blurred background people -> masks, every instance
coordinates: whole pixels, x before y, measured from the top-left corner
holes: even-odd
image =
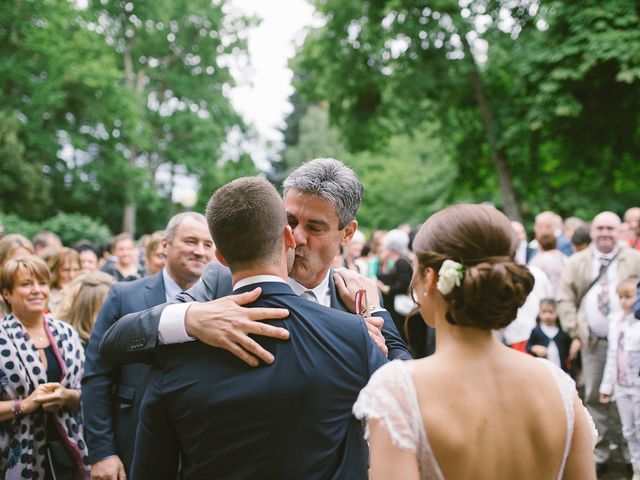
[[[88,469],[82,462],[88,456],[84,441],[80,407],[80,384],[83,372],[84,354],[77,332],[70,325],[44,316],[49,296],[49,271],[44,261],[35,255],[9,260],[0,273],[0,291],[11,313],[3,319],[0,331],[0,343],[2,347],[2,360],[0,367],[2,398],[0,402],[0,417],[3,427],[0,431],[0,445],[6,445],[14,455],[11,459],[3,456],[0,460],[0,471],[4,472],[5,478],[73,479],[87,477]]]
[[[627,209],[624,215],[624,222],[628,227],[628,234],[627,239],[629,246],[637,250],[640,250],[640,207],[633,207],[628,209]]]
[[[386,233],[382,240],[382,252],[381,261],[391,263],[393,265],[387,273],[378,272],[378,286],[382,294],[385,307],[391,315],[399,331],[404,335],[404,327],[405,319],[411,308],[408,310],[394,304],[397,296],[402,295],[403,298],[408,296],[413,270],[408,254],[409,236],[406,232],[398,229],[394,229]]]
[[[557,239],[554,234],[545,233],[537,237],[538,243],[538,252],[529,263],[530,266],[534,266],[539,268],[546,274],[551,286],[552,292],[552,296],[555,297],[560,280],[561,275],[568,258],[564,253],[557,249]]]
[[[73,280],[65,289],[59,309],[59,319],[72,325],[78,333],[83,347],[85,350],[99,311],[111,286],[115,283],[115,279],[110,275],[99,271],[93,271],[82,274]]]
[[[74,244],[74,249],[78,252],[82,271],[85,273],[99,270],[99,265],[98,263],[99,259],[98,248],[92,243],[88,241],[82,241]]]
[[[163,245],[164,231],[157,231],[150,235],[147,240],[145,248],[145,259],[146,275],[154,275],[164,268],[167,260],[166,251],[166,247]]]
[[[585,224],[577,228],[571,238],[572,247],[576,253],[588,248],[591,241],[590,232],[589,226]]]
[[[26,256],[34,254],[34,250],[30,241],[22,235],[18,234],[9,234],[0,239],[0,273],[5,263],[12,259]],[[0,319],[8,311],[2,298],[0,298]]]
[[[122,233],[113,238],[111,245],[111,254],[116,257],[115,263],[107,263],[102,269],[102,271],[111,275],[118,281],[131,281],[140,278],[142,275],[139,269],[139,265],[135,247],[132,236],[126,233]]]
[[[81,268],[79,255],[75,250],[65,247],[56,252],[49,258],[48,265],[51,275],[51,279],[49,301],[49,310],[53,317],[57,318],[58,308],[63,296],[63,289],[75,278],[80,274]]]
[[[63,247],[62,241],[58,235],[50,231],[42,231],[35,235],[32,240],[35,254],[46,260],[57,250]]]

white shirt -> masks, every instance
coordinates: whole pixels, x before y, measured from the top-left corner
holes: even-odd
[[[185,326],[186,311],[193,302],[172,304],[165,307],[161,315],[158,327],[158,340],[160,344],[168,344],[183,343],[189,341],[196,340],[187,334]],[[319,285],[312,289],[308,289],[289,277],[288,284],[298,296],[308,290],[312,290],[316,296],[318,303],[330,307],[331,296],[329,290],[329,270],[325,278]],[[250,277],[241,280],[234,285],[234,290],[250,284],[267,281],[275,281],[285,283],[280,277],[269,275],[259,275]]]
[[[605,316],[601,313],[598,307],[598,293],[600,290],[599,282],[594,285],[585,296],[584,300],[588,326],[592,334],[603,338],[607,337],[610,323],[622,316],[622,312],[616,290],[619,281],[618,270],[618,261],[616,257],[611,263],[606,272],[608,284],[609,310],[609,314]],[[618,248],[607,254],[600,253],[595,247],[592,247],[592,279],[596,278],[600,270],[601,262],[601,258],[610,259],[616,255]]]
[[[529,339],[531,332],[536,325],[536,321],[539,311],[540,300],[547,298],[552,296],[552,288],[549,280],[546,274],[540,269],[534,266],[529,266],[528,268],[534,277],[535,281],[533,288],[523,305],[518,309],[516,319],[507,326],[503,332],[505,344],[510,345],[524,341]]]
[[[183,291],[183,290],[174,280],[167,272],[166,268],[162,268],[162,274],[164,285],[165,291],[165,295],[167,302],[171,300]]]
[[[292,278],[288,278],[288,284],[293,290],[295,294],[299,296],[303,294],[304,292],[309,290],[313,292],[319,304],[329,307],[331,306],[331,295],[329,289],[329,277],[331,270],[329,269],[325,277],[320,284],[313,288],[307,288]]]

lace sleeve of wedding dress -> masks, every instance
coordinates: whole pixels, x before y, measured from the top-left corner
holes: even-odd
[[[559,389],[564,402],[567,419],[567,430],[568,434],[566,452],[567,456],[572,439],[575,419],[574,404],[574,400],[577,394],[575,382],[568,374],[552,363],[544,359],[540,359],[550,370]],[[580,401],[580,405],[583,410],[586,417],[592,440],[592,444],[594,448],[597,442],[598,434],[593,420],[590,414],[584,405]]]
[[[365,419],[365,438],[369,440],[369,422],[373,419],[378,420],[388,432],[394,445],[400,449],[416,453],[418,447],[422,422],[408,365],[401,361],[396,360],[382,367],[373,374],[369,382],[360,393],[352,411],[357,419]]]

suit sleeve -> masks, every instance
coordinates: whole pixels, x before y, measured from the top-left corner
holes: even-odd
[[[120,297],[118,293],[118,286],[114,285],[110,290],[96,320],[87,348],[81,394],[81,401],[84,420],[84,430],[89,453],[89,463],[93,464],[109,456],[117,455],[114,436],[113,414],[114,410],[113,388],[115,380],[116,368],[100,356],[98,346],[105,332],[120,316]]]
[[[563,271],[558,289],[557,300],[557,305],[558,315],[562,328],[567,335],[572,338],[576,338],[578,334],[577,313],[578,306],[576,304],[578,296],[573,279],[575,276],[575,263],[569,261]]]
[[[382,318],[384,322],[381,332],[384,336],[386,345],[388,349],[388,356],[389,360],[399,359],[402,360],[411,360],[413,358],[406,345],[402,339],[388,311],[382,310],[374,313],[373,316]]]
[[[179,454],[180,450],[178,438],[168,413],[163,405],[161,384],[162,374],[156,370],[152,375],[143,399],[141,407],[140,420],[136,434],[135,452],[132,467],[131,478],[141,480],[174,480],[178,477]]]
[[[126,315],[112,326],[105,334],[100,346],[100,353],[109,361],[116,364],[135,363],[152,363],[158,345],[158,328],[162,312],[168,303],[182,303],[195,301],[204,302],[227,295],[231,292],[231,279],[229,271],[217,265],[209,265],[203,276],[191,289],[178,295],[170,302],[139,312]]]
[[[540,335],[539,337],[538,329],[534,328],[531,333],[526,345],[525,350],[530,354],[535,355],[532,351],[532,347],[536,345],[542,345]]]

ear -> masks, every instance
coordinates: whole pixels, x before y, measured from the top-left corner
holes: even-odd
[[[433,268],[427,267],[425,273],[423,277],[427,291],[431,292],[435,291],[437,287],[438,275]]]
[[[358,222],[354,219],[345,226],[343,230],[343,236],[341,240],[341,245],[346,246],[351,240],[358,227]]]
[[[161,244],[164,250],[165,248],[166,250],[168,243],[168,242],[166,238],[164,238],[161,240]]]
[[[216,258],[223,266],[228,267],[228,264],[225,259],[222,255],[220,251],[217,249],[216,248],[215,255]]]
[[[286,249],[295,249],[296,245],[295,239],[293,233],[293,231],[290,225],[285,225],[285,227],[283,233],[284,240]]]

